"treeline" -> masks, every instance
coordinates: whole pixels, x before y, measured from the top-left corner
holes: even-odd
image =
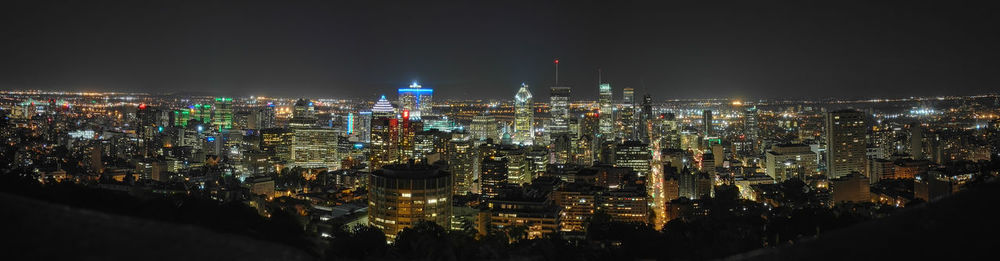
[[[256,210],[241,202],[232,202],[222,203],[208,198],[192,195],[179,195],[156,197],[141,199],[123,192],[93,188],[67,182],[42,184],[32,179],[10,174],[0,176],[0,191],[63,205],[108,213],[159,221],[203,227],[217,232],[235,234],[283,244],[316,254],[313,242],[309,240],[293,213],[282,211],[272,211],[270,219],[260,216]]]

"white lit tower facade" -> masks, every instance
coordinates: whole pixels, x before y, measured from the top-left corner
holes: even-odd
[[[398,88],[398,95],[400,111],[409,111],[411,121],[419,121],[422,115],[432,115],[433,88],[424,88],[414,81],[408,88]]]
[[[533,125],[534,120],[533,101],[533,97],[528,89],[528,85],[522,83],[521,87],[515,95],[514,102],[515,113],[513,142],[522,145],[532,145],[534,140]]]
[[[601,83],[599,86],[599,133],[604,140],[613,140],[614,111],[614,107],[612,103],[613,95],[610,84],[606,83]]]

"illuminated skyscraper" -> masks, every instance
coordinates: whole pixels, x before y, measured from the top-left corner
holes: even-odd
[[[231,98],[220,97],[215,99],[215,105],[213,113],[213,119],[212,124],[216,130],[225,129],[231,129],[233,126],[233,110],[232,105],[233,99]]]
[[[372,108],[372,118],[370,128],[369,169],[377,169],[382,166],[396,162],[398,150],[398,120],[396,119],[395,110],[383,94]]]
[[[315,115],[315,108],[313,102],[305,99],[299,99],[293,106],[292,117],[289,121],[289,127],[313,127],[317,125],[317,119]]]
[[[383,231],[389,240],[394,240],[397,234],[404,229],[411,227],[420,221],[429,221],[443,227],[449,227],[452,213],[452,200],[453,184],[452,175],[436,166],[421,164],[395,164],[373,171],[369,179],[368,220],[369,224]]]
[[[293,133],[292,138],[291,156],[290,159],[292,166],[310,168],[327,168],[335,170],[340,168],[341,160],[337,151],[339,143],[339,133],[333,129],[313,127],[296,127],[291,129]]]
[[[712,123],[713,119],[713,115],[711,110],[704,110],[703,113],[703,117],[702,121],[703,127],[703,134],[705,137],[709,137],[713,135],[713,131],[712,130],[713,128]]]
[[[791,178],[799,178],[804,179],[805,177],[817,174],[818,164],[817,155],[812,151],[808,145],[800,144],[785,144],[777,145],[772,146],[771,150],[765,154],[766,158],[766,174],[774,179],[774,181],[781,182]]]
[[[473,142],[466,136],[464,137],[455,137],[448,142],[448,156],[447,160],[450,171],[454,176],[455,184],[454,190],[456,195],[465,195],[471,193],[474,189],[476,159]]]
[[[636,110],[634,100],[634,90],[631,88],[623,88],[623,97],[622,110],[619,114],[618,128],[619,132],[618,135],[621,139],[628,140],[638,139],[638,128],[635,114]]]
[[[629,168],[636,172],[641,177],[645,176],[649,174],[651,165],[650,164],[652,156],[648,145],[639,141],[627,141],[615,145],[614,167],[624,167]]]
[[[654,119],[654,114],[652,110],[652,100],[651,95],[647,94],[643,97],[639,127],[640,131],[640,140],[647,143],[651,144],[652,143],[650,134],[652,135],[651,131],[652,123]]]
[[[491,139],[495,141],[499,141],[499,134],[495,117],[489,114],[486,113],[474,116],[470,125],[470,133],[473,140],[479,142],[484,141],[487,139]]]
[[[599,133],[604,140],[609,140],[613,139],[614,107],[612,103],[613,95],[610,84],[606,83],[601,83],[599,86],[599,106],[600,112]]]
[[[853,110],[841,110],[828,113],[826,118],[827,174],[829,178],[838,178],[849,174],[853,172],[861,173],[865,173],[866,153],[866,133],[865,116],[862,112]]]
[[[750,149],[752,150],[751,154],[756,155],[760,149],[759,146],[760,142],[758,122],[758,112],[756,107],[752,107],[744,111],[744,133],[745,137],[751,144]]]
[[[533,97],[528,89],[528,85],[522,83],[521,87],[516,94],[514,98],[515,117],[514,124],[514,129],[513,142],[522,145],[531,145],[534,140],[533,124],[534,120]]]
[[[569,100],[571,89],[570,87],[551,87],[550,92],[550,105],[551,123],[549,127],[549,131],[553,136],[568,132],[569,108]]]
[[[417,121],[421,119],[422,115],[428,115],[432,114],[433,89],[429,88],[422,88],[422,86],[414,82],[407,88],[398,88],[398,94],[400,109],[410,111],[411,120]]]
[[[481,189],[481,198],[484,200],[494,199],[500,195],[500,188],[507,182],[509,171],[508,167],[509,159],[503,156],[490,155],[483,158],[481,164],[481,173],[480,177]]]

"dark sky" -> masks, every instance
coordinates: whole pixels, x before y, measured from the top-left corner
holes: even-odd
[[[901,96],[997,92],[1000,87],[1000,10],[987,5],[989,1],[897,1],[815,1],[699,1],[634,3],[629,1],[524,3],[464,1],[437,4],[360,1],[75,1],[57,2],[24,0],[0,5],[0,89],[99,90],[162,92],[181,91],[323,97],[373,97],[415,81],[436,89],[436,97],[511,98],[522,81],[530,84],[536,98],[546,100],[553,80],[552,58],[561,58],[560,82],[573,87],[573,99],[593,99],[597,93],[597,68],[601,68],[619,98],[622,87],[634,87],[638,94],[650,93],[656,98],[727,97],[817,97]]]

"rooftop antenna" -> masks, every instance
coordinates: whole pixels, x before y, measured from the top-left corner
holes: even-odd
[[[559,86],[558,80],[559,72],[559,59],[557,58],[554,59],[555,71],[555,86]]]
[[[598,77],[599,75],[598,84],[599,86],[602,82],[603,84],[602,77],[602,71],[600,67],[596,70],[598,70]]]

